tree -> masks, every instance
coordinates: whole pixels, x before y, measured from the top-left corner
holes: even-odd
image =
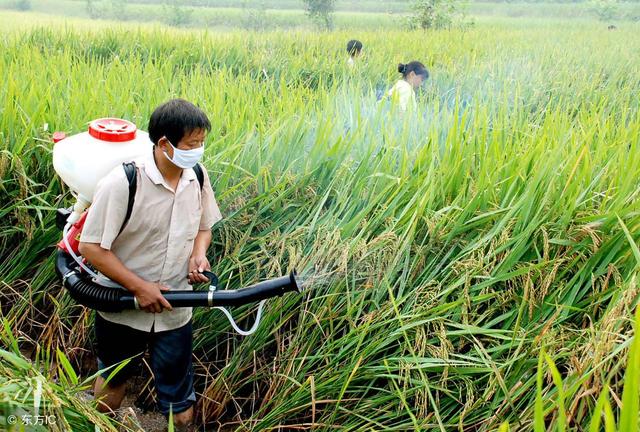
[[[590,2],[590,8],[593,13],[597,16],[599,20],[604,21],[610,21],[615,19],[619,16],[618,4],[616,0],[594,0]]]
[[[335,0],[303,0],[306,6],[307,16],[320,27],[329,30],[333,28],[333,14],[335,7]]]
[[[86,0],[86,9],[87,13],[91,19],[96,19],[100,17],[101,13],[101,12],[94,1],[95,0]]]
[[[179,27],[186,26],[191,23],[192,19],[193,9],[181,7],[177,0],[173,0],[169,6],[165,5],[165,20],[169,25]]]
[[[415,0],[411,6],[412,13],[409,18],[409,25],[413,28],[429,29],[434,28],[436,29],[449,28],[458,20],[460,20],[464,17],[463,8],[458,0]]]
[[[31,1],[29,0],[18,0],[16,4],[16,8],[19,10],[24,11],[30,10],[31,8]]]
[[[127,2],[124,0],[111,0],[110,5],[110,15],[113,19],[118,20],[127,20],[128,15],[127,14]]]
[[[267,11],[266,5],[264,0],[262,0],[256,5],[248,4],[247,0],[244,0],[242,4],[243,12],[244,12],[243,25],[246,28],[254,30],[264,30],[267,26],[268,23],[266,9]]]

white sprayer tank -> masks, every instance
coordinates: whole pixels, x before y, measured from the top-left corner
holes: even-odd
[[[73,213],[67,221],[73,223],[92,202],[96,186],[101,179],[117,166],[135,159],[151,151],[153,145],[146,132],[137,130],[135,124],[125,120],[114,118],[103,118],[91,122],[88,131],[64,138],[56,142],[53,149],[53,165],[55,170],[77,198]]]

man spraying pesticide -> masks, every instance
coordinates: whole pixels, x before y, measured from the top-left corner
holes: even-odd
[[[212,238],[211,229],[222,218],[206,171],[199,164],[204,152],[204,142],[211,125],[205,113],[189,101],[174,99],[158,107],[150,116],[148,136],[129,122],[117,119],[102,119],[91,123],[89,132],[57,141],[54,151],[54,167],[78,198],[72,212],[59,211],[59,218],[66,224],[55,267],[75,301],[97,310],[95,324],[99,370],[109,367],[131,357],[135,358],[105,384],[105,379],[112,371],[107,371],[96,380],[94,391],[101,411],[108,412],[119,408],[125,394],[127,379],[134,374],[144,352],[149,349],[160,411],[167,417],[171,410],[177,428],[184,429],[192,422],[195,397],[193,383],[191,306],[217,307],[242,304],[262,300],[254,326],[247,332],[238,329],[227,310],[223,309],[235,329],[245,335],[257,329],[264,301],[268,298],[298,289],[295,273],[238,290],[215,291],[217,283],[206,254]],[[190,284],[211,282],[209,291],[193,291]]]

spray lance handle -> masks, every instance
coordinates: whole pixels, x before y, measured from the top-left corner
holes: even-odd
[[[210,271],[204,270],[200,272],[200,273],[207,277],[209,280],[209,290],[212,291],[216,291],[218,286],[219,282],[218,276],[212,272]]]
[[[239,306],[275,297],[279,297],[289,292],[301,292],[301,286],[296,277],[296,272],[294,269],[289,275],[263,281],[250,286],[234,290],[223,290],[217,291],[218,279],[216,275],[211,272],[201,272],[210,279],[209,292],[209,307],[224,306]],[[163,295],[171,302],[167,292]]]
[[[263,310],[266,300],[271,297],[284,295],[287,292],[292,291],[301,292],[300,286],[296,278],[296,272],[294,269],[289,275],[282,277],[261,282],[239,290],[225,290],[217,292],[218,279],[216,275],[208,271],[201,272],[210,279],[209,295],[208,298],[210,307],[220,310],[226,317],[233,328],[236,332],[243,336],[248,336],[254,333],[257,329],[261,320]],[[229,311],[221,305],[239,305],[260,300],[254,324],[249,329],[244,330],[240,328]]]

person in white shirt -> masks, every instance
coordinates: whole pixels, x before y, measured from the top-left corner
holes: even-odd
[[[409,107],[414,108],[416,107],[415,91],[428,79],[429,75],[428,71],[422,63],[417,61],[413,61],[406,64],[400,63],[398,66],[398,72],[402,74],[402,78],[389,90],[388,95],[399,107],[402,111],[406,111]]]
[[[347,44],[347,53],[349,54],[349,58],[347,61],[348,66],[352,68],[355,66],[355,61],[361,54],[363,46],[362,42],[354,39],[355,40],[350,40]]]

